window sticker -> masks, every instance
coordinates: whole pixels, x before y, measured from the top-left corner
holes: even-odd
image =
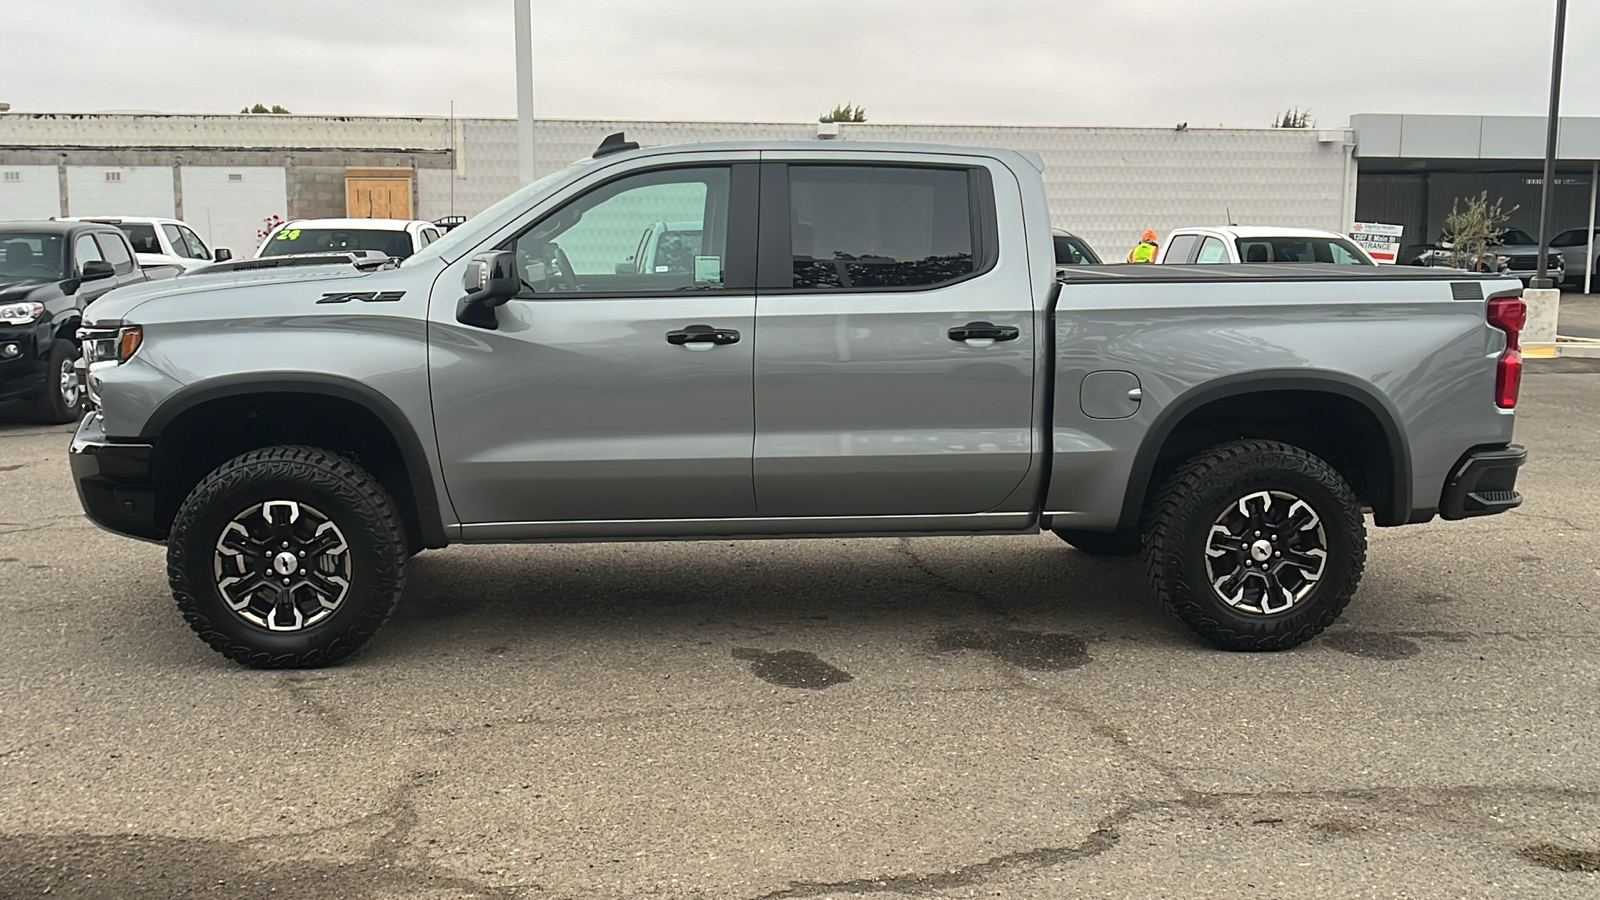
[[[294,240],[298,238],[301,233],[300,229],[287,229],[279,232],[276,238],[279,241]]]
[[[721,257],[717,256],[694,256],[694,280],[698,283],[722,283]]]

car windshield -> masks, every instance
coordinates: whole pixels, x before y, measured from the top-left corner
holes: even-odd
[[[391,257],[404,259],[412,255],[412,242],[408,232],[402,231],[352,228],[302,228],[291,225],[282,229],[270,240],[261,252],[261,256],[272,256],[311,253],[370,250],[382,252]]]
[[[1494,243],[1499,246],[1512,245],[1535,245],[1538,241],[1526,232],[1519,229],[1506,229]]]
[[[23,281],[55,281],[65,279],[65,240],[62,234],[15,231],[0,231],[0,283],[11,283]]]
[[[414,265],[450,254],[457,246],[469,240],[480,239],[487,236],[480,233],[480,226],[486,225],[515,210],[531,208],[540,196],[553,186],[570,178],[574,171],[591,165],[594,161],[585,159],[538,179],[450,229],[448,232],[406,261],[404,265]]]
[[[1265,238],[1240,238],[1237,243],[1240,259],[1248,263],[1326,263],[1369,266],[1374,264],[1352,244],[1340,238],[1308,237],[1269,237]]]

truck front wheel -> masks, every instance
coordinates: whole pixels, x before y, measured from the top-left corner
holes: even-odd
[[[214,470],[195,487],[178,511],[168,542],[168,576],[177,604],[189,624],[211,648],[238,662],[256,668],[307,668],[335,663],[358,650],[387,618],[401,593],[408,551],[403,524],[391,498],[375,478],[349,461],[326,450],[304,446],[275,446],[242,454]]]
[[[1220,445],[1189,460],[1166,481],[1151,512],[1145,544],[1147,569],[1161,603],[1205,639],[1224,649],[1255,651],[1288,649],[1309,640],[1337,619],[1355,592],[1364,566],[1366,538],[1361,505],[1343,477],[1323,460],[1299,448],[1275,441],[1251,440]]]

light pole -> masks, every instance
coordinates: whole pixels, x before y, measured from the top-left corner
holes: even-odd
[[[516,77],[518,118],[517,122],[519,177],[522,186],[531,183],[536,179],[534,148],[534,85],[531,0],[514,0],[515,16]]]
[[[1535,276],[1529,287],[1547,289],[1554,286],[1547,273],[1549,246],[1549,213],[1559,126],[1559,104],[1567,0],[1557,0],[1555,31],[1549,106],[1547,121],[1547,137],[1541,193],[1539,236]]]

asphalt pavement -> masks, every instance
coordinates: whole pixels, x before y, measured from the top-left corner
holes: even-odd
[[[81,517],[64,460],[69,429],[0,425],[0,897],[663,898],[1017,897],[1600,897],[1600,463],[1600,360],[1531,363],[1517,432],[1532,454],[1519,482],[1528,502],[1504,517],[1373,531],[1366,581],[1342,621],[1316,641],[1289,653],[1235,654],[1208,649],[1156,607],[1136,562],[1091,560],[1050,536],[449,548],[414,559],[401,609],[361,656],[337,669],[250,672],[209,651],[182,622],[165,587],[163,549],[102,533]]]

